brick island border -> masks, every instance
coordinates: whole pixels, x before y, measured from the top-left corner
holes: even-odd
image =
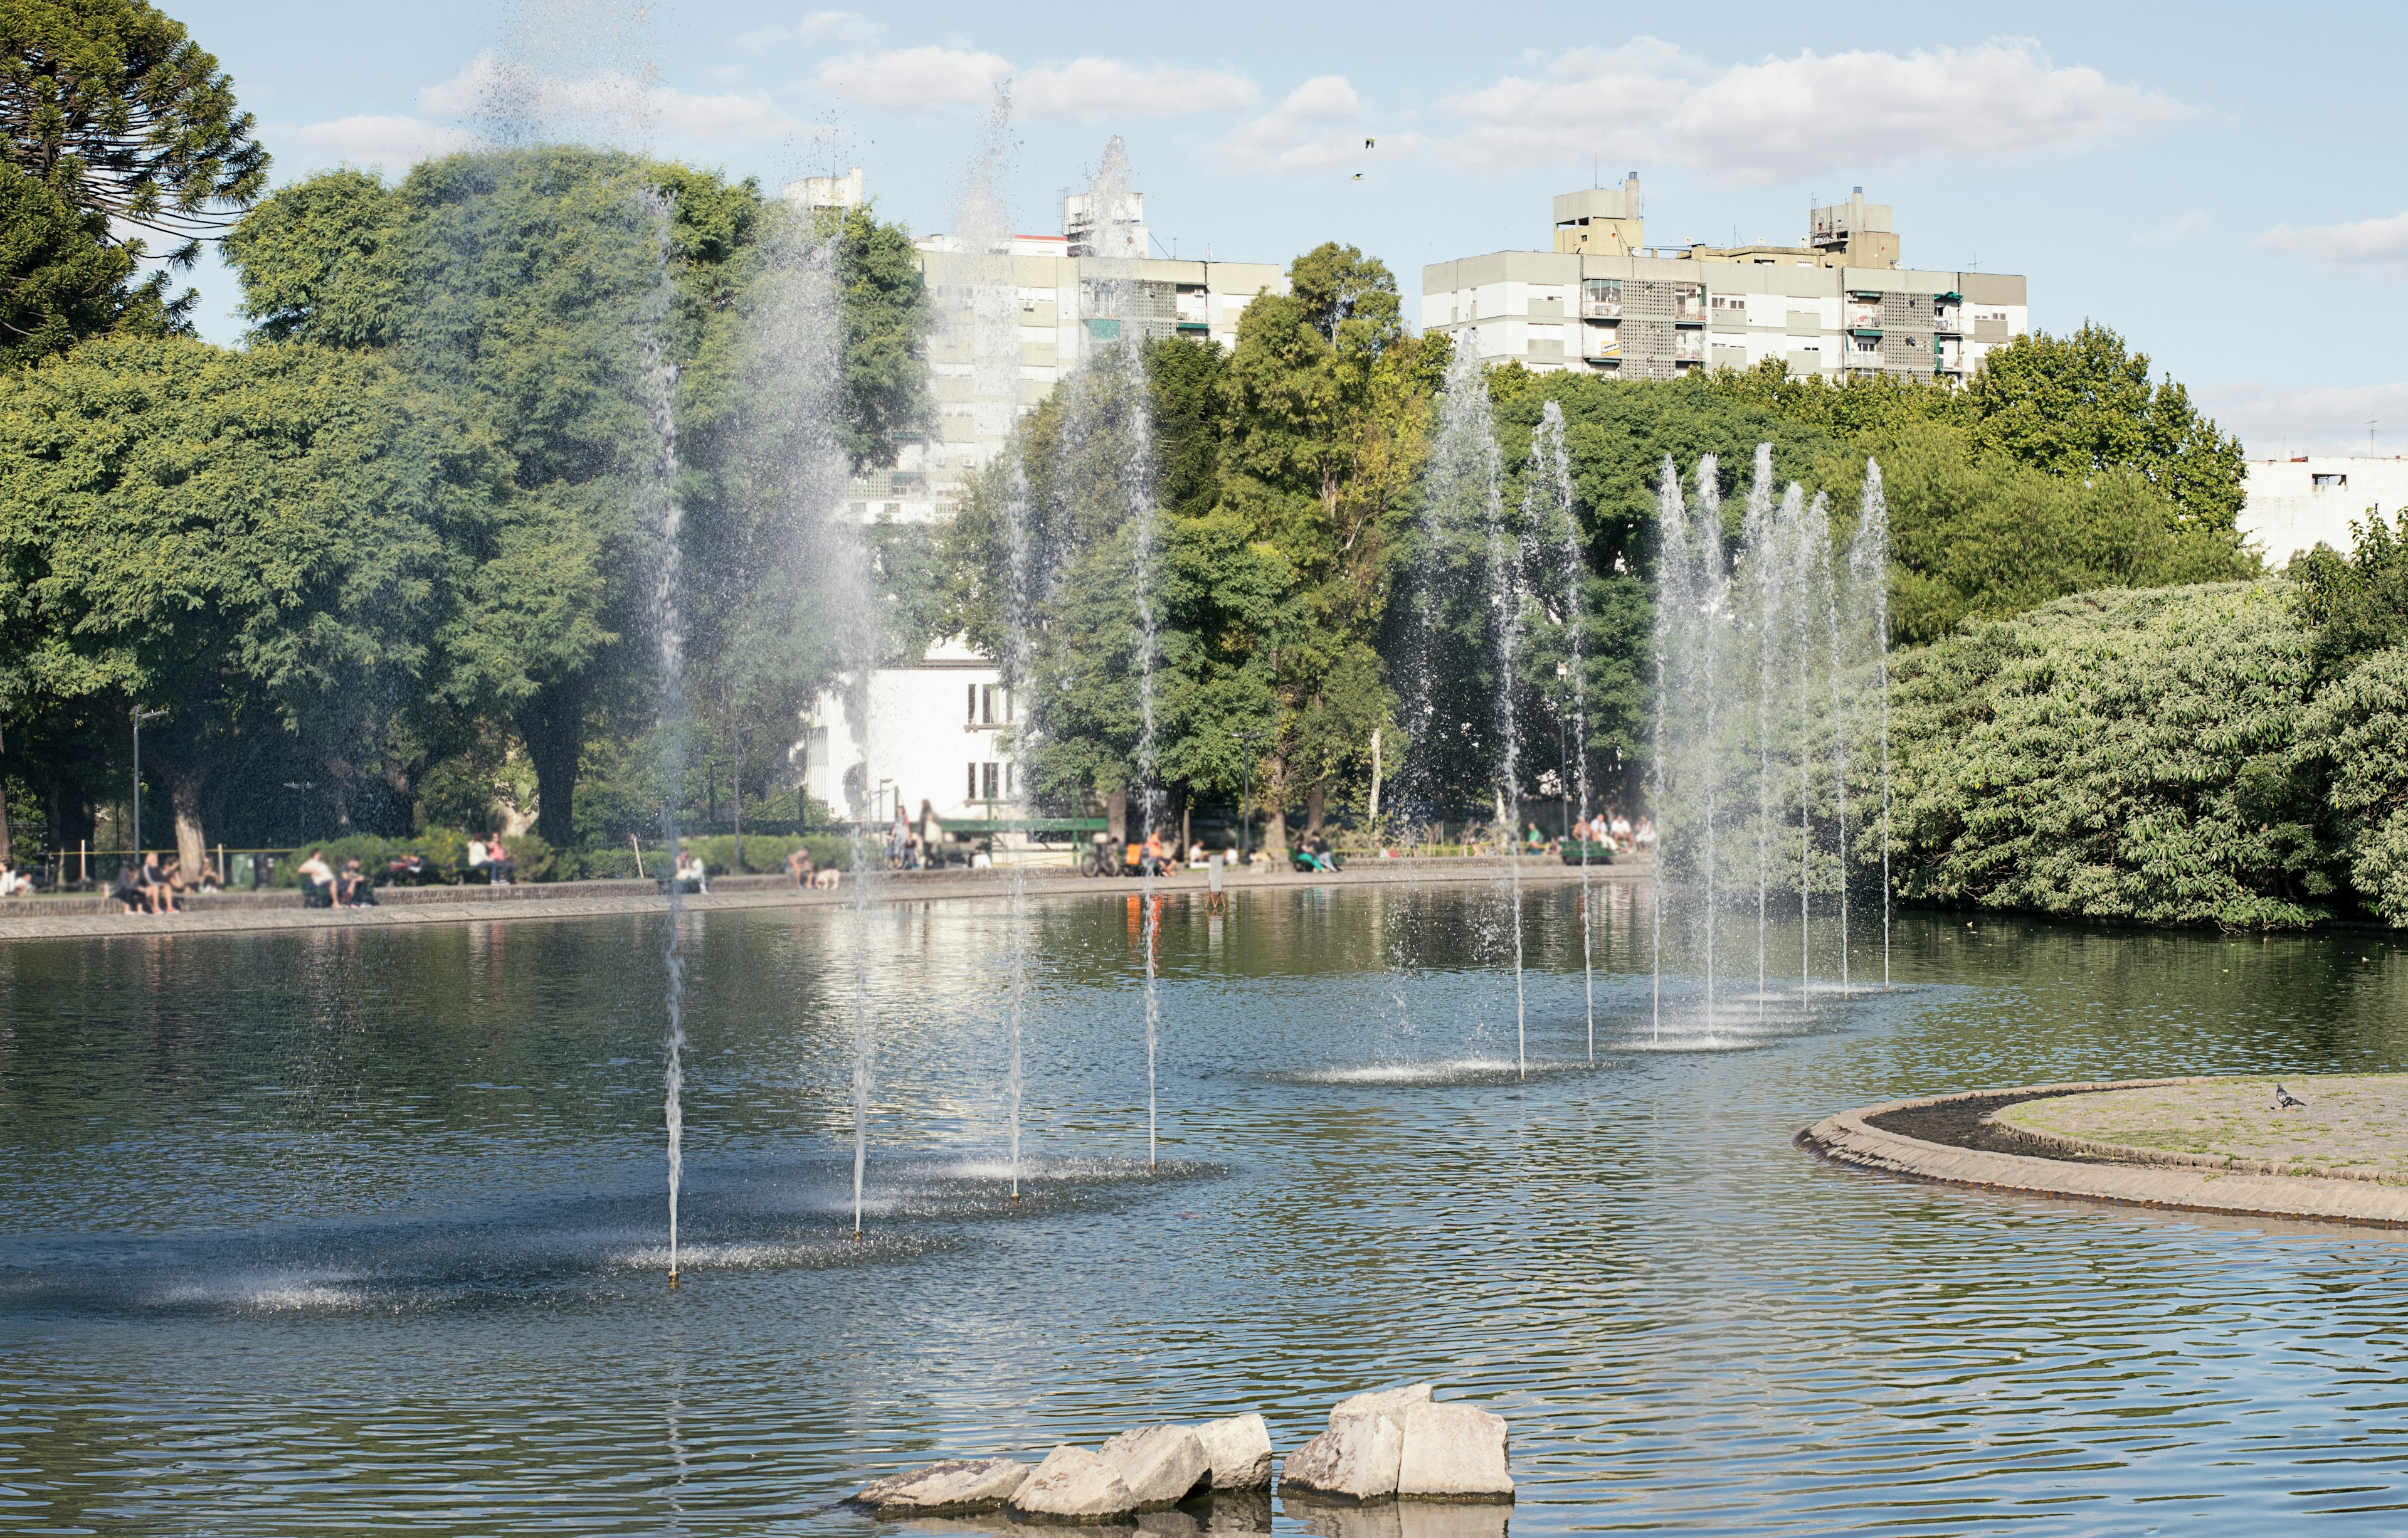
[[[1920,1108],[2007,1096],[2027,1100],[2082,1093],[2203,1083],[2223,1075],[2195,1075],[2186,1077],[2050,1084],[1969,1091],[1904,1100],[1835,1114],[1799,1133],[1794,1144],[1827,1161],[1849,1168],[1947,1186],[2022,1195],[2266,1219],[2300,1219],[2383,1228],[2408,1228],[2408,1187],[2327,1177],[2071,1160],[1954,1146],[1910,1137],[1872,1125],[1876,1118]]]

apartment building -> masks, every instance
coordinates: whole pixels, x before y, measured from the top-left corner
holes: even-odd
[[[1161,252],[1145,223],[1143,194],[1108,186],[1065,195],[1061,234],[980,237],[935,234],[915,242],[937,323],[926,349],[936,431],[901,448],[895,467],[853,477],[846,511],[862,522],[936,523],[951,519],[968,479],[1003,450],[1016,423],[1097,347],[1125,339],[1192,336],[1233,348],[1242,310],[1259,293],[1287,293],[1286,272],[1279,265],[1177,258]],[[824,691],[815,702],[790,755],[808,792],[841,815],[884,823],[899,804],[913,816],[924,799],[953,827],[980,828],[1029,815],[1010,758],[995,746],[1012,709],[996,663],[952,637],[932,647],[917,665],[876,669],[867,687],[868,726],[854,719],[843,692]],[[786,197],[810,208],[848,208],[864,203],[865,180],[859,170],[791,183]],[[999,860],[1067,860],[1067,843],[1041,843],[1014,831],[996,839]]]
[[[1634,172],[1619,186],[1564,194],[1554,198],[1553,250],[1499,252],[1424,267],[1422,323],[1426,332],[1448,334],[1484,362],[1516,361],[1539,372],[1572,369],[1622,378],[1664,379],[1690,370],[1784,361],[1790,373],[1837,380],[1858,373],[1963,381],[1989,351],[2029,330],[2023,276],[1905,268],[1891,206],[1867,203],[1859,186],[1848,202],[1812,208],[1807,232],[1797,245],[1649,247],[1645,241],[1640,180]]]
[[[1287,292],[1285,270],[1276,264],[1176,258],[1162,251],[1145,223],[1143,194],[1125,189],[1067,194],[1060,235],[1010,235],[1007,250],[941,233],[915,242],[937,321],[926,355],[938,418],[933,435],[903,446],[895,467],[856,476],[851,488],[852,512],[865,519],[934,523],[950,518],[965,480],[998,453],[1022,413],[1038,403],[1097,345],[1130,337],[1190,336],[1234,347],[1239,318],[1256,294]],[[787,187],[788,198],[815,207],[853,207],[864,197],[861,172],[807,180]]]
[[[2378,518],[2394,521],[2408,506],[2408,458],[2305,455],[2251,461],[2245,466],[2244,504],[2236,523],[2243,537],[2278,569],[2297,554],[2322,543],[2346,554],[2356,544],[2352,525]]]

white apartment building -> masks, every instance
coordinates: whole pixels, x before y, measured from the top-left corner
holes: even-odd
[[[1194,336],[1232,349],[1243,308],[1261,293],[1286,294],[1288,279],[1280,265],[1155,256],[1141,194],[1122,189],[1066,195],[1061,235],[1015,235],[994,244],[934,234],[915,242],[937,319],[927,355],[938,422],[931,437],[903,445],[895,467],[853,478],[847,511],[863,522],[939,523],[951,519],[967,479],[1004,449],[1014,424],[1097,346],[1130,337]],[[877,669],[867,688],[868,730],[853,720],[840,692],[821,695],[797,748],[806,791],[840,816],[888,822],[898,805],[914,819],[924,799],[951,826],[1025,818],[1029,812],[1010,757],[996,749],[997,730],[1010,723],[1010,700],[996,663],[954,639],[932,648],[918,666]],[[861,171],[810,179],[787,186],[787,198],[813,208],[857,208],[866,196]],[[998,859],[1067,860],[1067,842],[1043,846],[1016,835],[996,840]]]
[[[1131,337],[1191,336],[1234,348],[1239,319],[1256,294],[1288,292],[1286,274],[1280,265],[1162,256],[1145,223],[1141,192],[1067,194],[1060,235],[1011,235],[1008,253],[968,249],[953,235],[931,235],[915,242],[938,323],[926,354],[938,419],[932,436],[903,446],[895,467],[856,476],[850,490],[854,516],[900,522],[940,522],[950,518],[965,480],[1001,451],[1020,415],[1041,400],[1096,345]],[[863,199],[863,180],[857,169],[847,177],[810,178],[788,186],[787,197],[815,207],[853,207]]]
[[[1630,379],[1666,379],[1694,368],[1747,367],[1779,358],[1791,373],[1837,380],[1858,372],[1963,381],[1987,352],[2029,330],[2025,278],[2014,275],[1904,268],[1891,206],[1868,204],[1858,187],[1849,202],[1811,209],[1809,230],[1798,245],[1647,247],[1639,179],[1633,172],[1623,184],[1555,196],[1553,251],[1503,251],[1424,267],[1422,323],[1426,332],[1448,334],[1485,363],[1516,361],[1536,371],[1577,370]]]
[[[2250,461],[2246,467],[2245,501],[2237,522],[2242,534],[2277,569],[2298,553],[2322,543],[2346,554],[2355,544],[2351,525],[2378,517],[2394,520],[2408,504],[2408,457],[2299,456]]]

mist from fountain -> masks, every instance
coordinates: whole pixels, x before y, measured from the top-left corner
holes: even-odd
[[[1542,406],[1540,423],[1534,429],[1525,484],[1524,515],[1526,537],[1537,546],[1538,565],[1543,568],[1549,553],[1555,557],[1559,609],[1553,616],[1561,627],[1566,654],[1567,698],[1559,699],[1559,711],[1569,706],[1572,775],[1577,790],[1577,825],[1585,830],[1590,815],[1584,640],[1584,591],[1587,575],[1560,404],[1552,398]],[[1585,842],[1579,862],[1584,988],[1588,1061],[1596,1061],[1596,1030],[1592,897]]]
[[[1662,1038],[1669,935],[1687,936],[1701,1006],[1696,1025],[1708,1032],[1717,1025],[1724,960],[1719,939],[1737,892],[1755,888],[1758,1017],[1770,1000],[1770,917],[1775,894],[1794,889],[1799,902],[1800,1005],[1813,995],[1815,898],[1828,898],[1836,925],[1838,992],[1853,993],[1851,899],[1858,865],[1868,863],[1855,806],[1876,789],[1859,782],[1861,766],[1877,766],[1886,985],[1889,772],[1886,714],[1888,535],[1877,466],[1869,463],[1865,495],[1844,553],[1837,551],[1828,500],[1790,483],[1775,507],[1770,446],[1760,447],[1735,550],[1727,554],[1714,456],[1698,459],[1692,507],[1668,457],[1659,484],[1655,658],[1658,703],[1651,794],[1659,838],[1655,882],[1657,925],[1654,959],[1655,1039]],[[1797,863],[1786,870],[1772,851],[1794,838]]]
[[[948,353],[969,361],[973,423],[981,441],[1006,441],[1019,415],[1021,351],[1018,286],[1012,263],[1013,225],[1005,194],[1017,158],[1008,85],[997,84],[964,181],[953,233],[959,278],[939,295]],[[1007,450],[996,463],[1010,571],[1000,671],[1009,700],[1026,692],[1034,664],[1036,614],[1051,592],[1053,565],[1033,536],[1026,467],[1016,451]],[[1005,1089],[1010,1201],[1020,1200],[1025,1033],[1033,963],[1026,864],[997,837],[992,841],[1007,878],[1009,909],[1005,944]],[[1033,734],[1008,704],[1004,746],[1023,806],[1030,799]]]
[[[1125,654],[1135,690],[1139,731],[1128,767],[1137,795],[1135,841],[1142,842],[1159,830],[1164,812],[1158,783],[1156,674],[1162,654],[1156,596],[1159,545],[1156,451],[1145,348],[1154,318],[1145,313],[1151,294],[1139,280],[1129,165],[1120,137],[1109,140],[1087,193],[1090,251],[1082,294],[1084,358],[1063,388],[1061,488],[1065,496],[1100,496],[1102,523],[1126,543],[1133,621],[1125,637],[1094,638],[1102,651]],[[1149,1171],[1157,1165],[1159,1132],[1157,1061],[1161,1023],[1159,979],[1160,900],[1155,871],[1140,870],[1142,1000],[1147,1068]]]
[[[679,847],[677,804],[684,775],[689,721],[685,684],[685,643],[680,606],[682,585],[682,508],[677,491],[679,462],[676,402],[679,370],[663,341],[676,300],[669,230],[674,211],[661,193],[646,187],[638,199],[655,232],[657,280],[653,311],[643,317],[639,341],[645,362],[655,442],[650,476],[643,485],[644,521],[652,532],[657,559],[651,616],[658,656],[658,718],[662,743],[660,823],[663,847],[672,861]],[[682,1162],[682,1107],[684,1032],[684,926],[681,886],[670,880],[664,950],[667,1034],[665,1051],[665,1123],[667,1136],[668,1278],[678,1280],[678,1217]]]

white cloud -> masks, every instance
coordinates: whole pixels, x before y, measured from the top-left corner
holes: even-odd
[[[2014,39],[1901,55],[1875,51],[1815,54],[1717,69],[1656,39],[1641,37],[1615,50],[1580,50],[1559,56],[1535,77],[1515,76],[1440,103],[1465,124],[1460,134],[1435,146],[1441,157],[1471,170],[1498,170],[1604,156],[1690,165],[1719,180],[1774,182],[1943,156],[1982,157],[2097,149],[2146,137],[2195,118],[2198,112],[2160,92],[2110,82],[2095,68],[2054,65],[2033,44]]]
[[[2223,429],[2239,435],[2250,458],[2266,458],[2292,454],[2367,454],[2370,421],[2374,423],[2375,452],[2386,456],[2408,451],[2408,383],[2283,389],[2255,383],[2192,386],[2192,394]]]
[[[671,137],[712,142],[770,138],[794,131],[797,122],[763,96],[731,93],[698,95],[611,71],[570,79],[480,55],[455,79],[421,91],[421,108],[436,118],[500,120],[538,127],[543,132],[623,141],[659,132]]]
[[[1367,106],[1346,77],[1330,75],[1309,79],[1274,107],[1241,124],[1210,151],[1213,158],[1234,169],[1310,172],[1368,162],[1377,153],[1398,155],[1411,153],[1422,144],[1418,135],[1374,136]],[[1366,139],[1380,137],[1381,150],[1366,149]]]
[[[820,10],[808,15],[793,27],[772,25],[739,36],[738,44],[750,51],[760,51],[771,46],[796,41],[827,41],[856,49],[873,48],[885,32],[885,26],[849,10]]]
[[[984,103],[996,81],[1010,74],[1010,65],[998,55],[960,48],[927,46],[878,52],[856,52],[826,61],[815,78],[821,86],[866,106],[902,108]]]
[[[2296,229],[2282,224],[2259,237],[2257,243],[2261,249],[2307,254],[2329,268],[2340,270],[2367,270],[2408,276],[2408,210],[2397,215],[2347,223]]]
[[[1063,65],[1042,65],[1020,74],[1000,55],[963,47],[924,46],[908,49],[854,52],[824,62],[815,77],[819,86],[861,104],[892,109],[985,104],[999,82],[1011,79],[1014,106],[1029,115],[1087,119],[1138,115],[1161,117],[1241,109],[1254,104],[1259,93],[1251,79],[1226,72],[1136,65],[1118,60],[1089,56]]]
[[[401,115],[360,115],[289,128],[268,128],[262,135],[277,151],[280,170],[308,170],[341,164],[381,168],[396,175],[419,161],[467,148],[473,137],[461,130]]]
[[[1014,105],[1033,114],[1082,118],[1139,115],[1161,117],[1240,109],[1253,106],[1260,94],[1254,83],[1245,77],[1225,72],[1180,69],[1163,65],[1142,68],[1116,60],[1084,56],[1066,65],[1045,65],[1032,70],[1014,83]]]

